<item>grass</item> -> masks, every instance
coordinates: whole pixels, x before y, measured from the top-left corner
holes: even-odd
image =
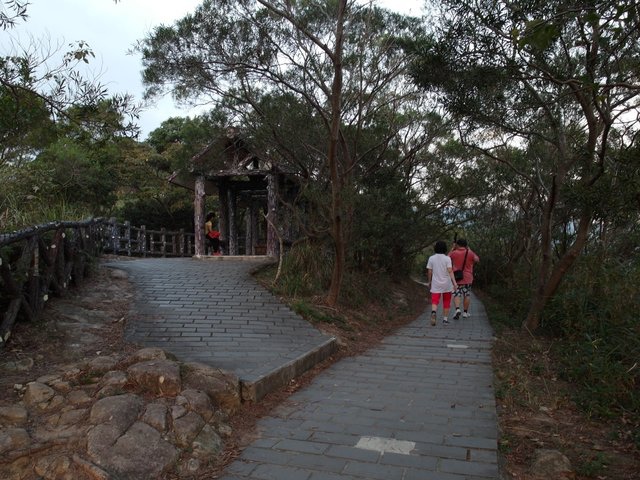
[[[320,307],[305,300],[296,300],[291,305],[294,311],[310,322],[314,324],[320,323],[338,326],[345,331],[349,332],[353,331],[353,328],[345,317],[339,314],[329,314],[323,311]]]

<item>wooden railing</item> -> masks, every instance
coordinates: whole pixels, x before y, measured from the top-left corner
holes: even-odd
[[[16,321],[22,319],[33,321],[38,319],[50,295],[63,296],[72,285],[79,285],[90,272],[90,266],[97,264],[97,258],[103,253],[133,256],[192,256],[194,252],[194,233],[146,230],[145,226],[133,228],[127,221],[123,224],[103,219],[92,219],[81,222],[53,222],[6,234],[0,234],[0,347],[5,344]]]
[[[195,252],[195,235],[191,233],[185,233],[183,229],[179,231],[168,231],[163,228],[159,230],[147,230],[145,226],[132,227],[128,221],[121,224],[112,220],[107,223],[108,233],[105,239],[104,252],[120,255],[137,256],[160,256],[164,257],[171,256],[193,256]]]

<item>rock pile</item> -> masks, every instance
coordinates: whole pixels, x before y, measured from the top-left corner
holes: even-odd
[[[8,480],[84,480],[155,479],[170,474],[183,478],[194,476],[217,457],[223,447],[223,442],[232,432],[226,421],[240,406],[239,381],[234,376],[215,368],[195,363],[180,363],[160,349],[145,348],[130,355],[110,355],[67,366],[60,371],[14,387],[21,398],[16,404],[0,406],[0,478]]]

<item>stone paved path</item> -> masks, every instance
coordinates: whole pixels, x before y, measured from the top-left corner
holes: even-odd
[[[262,257],[214,257],[200,260],[188,258],[156,258],[107,262],[106,266],[126,270],[136,289],[133,311],[126,329],[127,340],[151,347],[159,347],[174,354],[180,361],[197,361],[224,369],[237,375],[245,387],[250,384],[251,392],[242,392],[245,398],[260,398],[269,391],[284,384],[330,354],[335,346],[335,339],[322,334],[262,287],[251,277],[250,272],[266,262]]]
[[[427,313],[362,355],[343,360],[331,366],[259,424],[259,436],[226,471],[222,480],[378,480],[466,480],[497,479],[497,420],[492,380],[491,355],[492,334],[482,305],[474,297],[471,318],[430,327]],[[170,350],[180,358],[216,364],[245,376],[261,377],[280,368],[287,371],[296,360],[333,341],[312,328],[254,282],[249,275],[257,260],[246,262],[229,258],[218,263],[188,259],[150,259],[111,263],[127,271],[137,288],[136,315],[129,323],[131,339]]]
[[[492,336],[482,305],[474,298],[471,318],[452,321],[450,325],[431,327],[426,314],[364,354],[338,362],[320,375],[307,387],[290,398],[286,404],[259,424],[260,435],[227,470],[222,480],[257,479],[290,480],[474,480],[498,478],[497,449],[497,418],[492,384],[491,350]]]

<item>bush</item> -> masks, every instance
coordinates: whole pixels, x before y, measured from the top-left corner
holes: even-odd
[[[550,303],[545,315],[551,317],[565,340],[558,344],[557,352],[561,360],[562,374],[569,380],[579,385],[580,389],[576,394],[576,401],[590,414],[606,417],[618,415],[623,411],[631,412],[636,418],[640,418],[640,324],[637,320],[635,306],[639,304],[637,285],[640,280],[640,263],[637,259],[625,269],[617,259],[603,258],[598,260],[592,257],[582,259],[567,277],[561,289]]]
[[[293,298],[324,294],[330,282],[333,265],[333,258],[328,248],[323,245],[307,241],[294,245],[284,258],[280,278],[274,288],[276,292]]]

